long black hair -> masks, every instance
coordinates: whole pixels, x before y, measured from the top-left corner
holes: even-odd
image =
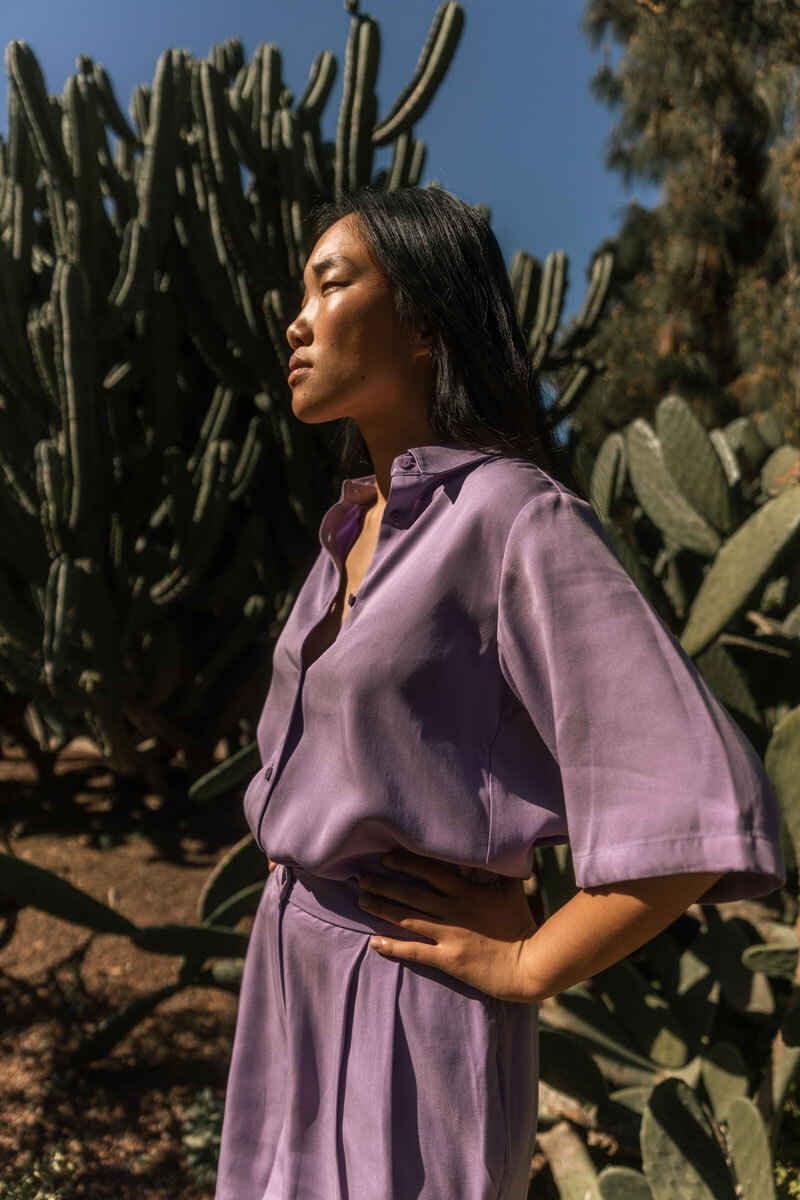
[[[478,210],[441,186],[384,188],[366,185],[316,204],[309,215],[310,248],[334,222],[353,213],[368,252],[393,286],[395,315],[406,328],[426,324],[431,330],[433,385],[428,419],[438,441],[455,441],[466,448],[487,449],[530,461],[586,498],[547,422],[540,379],[529,358],[501,248],[487,221]],[[343,418],[337,436],[341,470],[350,477],[373,471],[366,440],[353,418]]]

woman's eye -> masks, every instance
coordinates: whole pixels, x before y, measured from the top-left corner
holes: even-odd
[[[324,292],[327,287],[334,286],[343,286],[337,281],[326,281],[322,286],[321,290]]]

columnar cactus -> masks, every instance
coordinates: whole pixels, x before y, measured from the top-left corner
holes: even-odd
[[[318,53],[298,102],[283,82],[280,49],[262,42],[248,63],[238,39],[229,38],[200,60],[177,48],[161,53],[152,83],[135,87],[126,117],[103,67],[82,53],[62,95],[49,94],[35,55],[22,40],[7,44],[9,138],[0,144],[0,572],[0,677],[6,690],[29,702],[27,730],[36,729],[44,751],[88,730],[117,772],[143,776],[162,794],[170,789],[162,764],[176,754],[194,776],[209,768],[218,739],[230,739],[243,712],[250,724],[268,672],[269,650],[310,555],[335,466],[321,432],[291,419],[285,330],[294,310],[308,248],[308,214],[314,202],[367,182],[390,189],[420,183],[426,146],[412,134],[444,79],[464,26],[463,8],[450,0],[440,4],[412,76],[383,117],[377,115],[378,25],[349,0],[350,28],[335,143],[323,142],[319,125],[338,67],[330,51]],[[564,296],[565,256],[550,256],[541,286],[533,283],[534,261],[520,251],[511,270],[536,362],[569,365],[571,353],[551,347]],[[598,276],[571,344],[576,360],[604,293]],[[391,146],[390,167],[374,171],[375,151]]]

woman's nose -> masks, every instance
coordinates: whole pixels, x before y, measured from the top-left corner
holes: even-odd
[[[302,324],[294,320],[288,327],[286,331],[286,336],[291,348],[294,349],[301,345],[308,344],[311,339],[311,334],[306,322]]]

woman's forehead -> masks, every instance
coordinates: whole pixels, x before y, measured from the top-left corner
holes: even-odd
[[[359,228],[354,214],[347,214],[331,224],[319,237],[312,251],[312,257],[316,257],[329,251],[340,250],[347,253],[347,250],[363,252],[363,240],[359,235]]]
[[[314,246],[310,257],[315,259],[329,253],[340,252],[349,255],[365,268],[382,269],[377,261],[371,238],[359,213],[347,213],[329,226],[319,237]]]

